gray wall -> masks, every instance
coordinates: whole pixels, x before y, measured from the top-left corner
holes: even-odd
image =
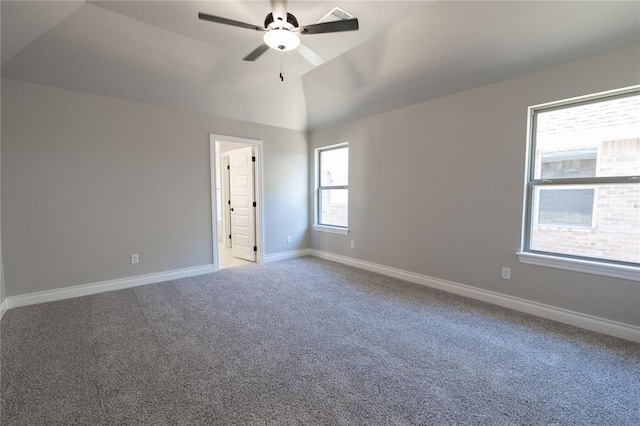
[[[4,79],[2,83],[2,234],[7,295],[11,296],[107,280],[190,267],[212,263],[209,132],[264,140],[264,225],[265,255],[308,247],[308,141],[305,133],[233,120],[187,113],[161,107]],[[131,253],[140,254],[140,264],[130,265]],[[293,244],[286,244],[286,235],[296,236]]]
[[[0,304],[5,301],[6,295],[5,285],[4,278],[4,271],[2,249],[2,242],[1,231],[0,233]],[[2,212],[1,203],[1,162],[2,164],[1,157],[1,151],[2,153],[1,144],[1,136],[0,139],[0,225],[1,223],[1,210]],[[0,123],[2,122],[1,109],[0,107]],[[2,92],[0,87],[0,98]]]
[[[1,231],[0,233],[0,304],[5,301],[6,295],[5,285],[4,278],[4,271],[2,249],[2,242]],[[1,134],[0,136],[0,230],[1,228],[1,185],[1,150],[2,152],[1,145]],[[1,107],[0,109],[0,123],[2,122]],[[0,99],[1,97],[2,91],[0,87]],[[1,12],[0,15],[1,18]],[[1,36],[0,39],[1,42]]]
[[[637,282],[521,264],[515,254],[520,245],[527,116],[527,106],[637,84],[640,78],[639,46],[573,62],[550,69],[367,118],[345,125],[312,132],[310,154],[316,147],[343,142],[350,142],[350,235],[344,236],[312,231],[311,244],[313,248],[568,309],[630,324],[640,325],[640,287]],[[512,279],[508,281],[500,278],[502,265],[512,268]],[[355,240],[355,249],[348,248],[350,240]]]

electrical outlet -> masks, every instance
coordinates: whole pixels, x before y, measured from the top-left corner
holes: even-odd
[[[355,242],[352,240],[351,239],[350,246],[352,249],[355,248]]]
[[[512,279],[511,278],[511,268],[506,267],[502,267],[502,278],[508,280]]]
[[[137,254],[132,254],[131,257],[131,264],[138,264],[139,262],[139,255]]]
[[[292,237],[291,236],[287,236],[287,244],[291,244],[292,240]]]

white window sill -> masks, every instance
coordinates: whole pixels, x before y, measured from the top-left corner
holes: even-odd
[[[348,228],[336,227],[324,225],[319,225],[315,224],[317,225],[313,225],[313,229],[316,231],[331,233],[343,235],[348,235],[349,230]]]
[[[546,255],[527,252],[517,252],[518,259],[522,263],[567,270],[591,274],[611,277],[636,281],[640,281],[640,268],[631,266],[605,263],[601,262],[578,259],[566,258],[558,256]]]

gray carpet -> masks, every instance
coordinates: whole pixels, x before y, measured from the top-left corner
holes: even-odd
[[[640,345],[318,259],[304,258],[263,265],[250,265],[203,276],[10,310],[1,322],[1,420],[3,425],[198,424],[559,424],[640,425]]]

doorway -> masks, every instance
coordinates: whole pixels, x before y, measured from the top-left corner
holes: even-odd
[[[215,270],[245,265],[255,262],[260,264],[263,260],[262,227],[262,141],[223,135],[212,135],[210,137],[212,216],[213,262]]]

